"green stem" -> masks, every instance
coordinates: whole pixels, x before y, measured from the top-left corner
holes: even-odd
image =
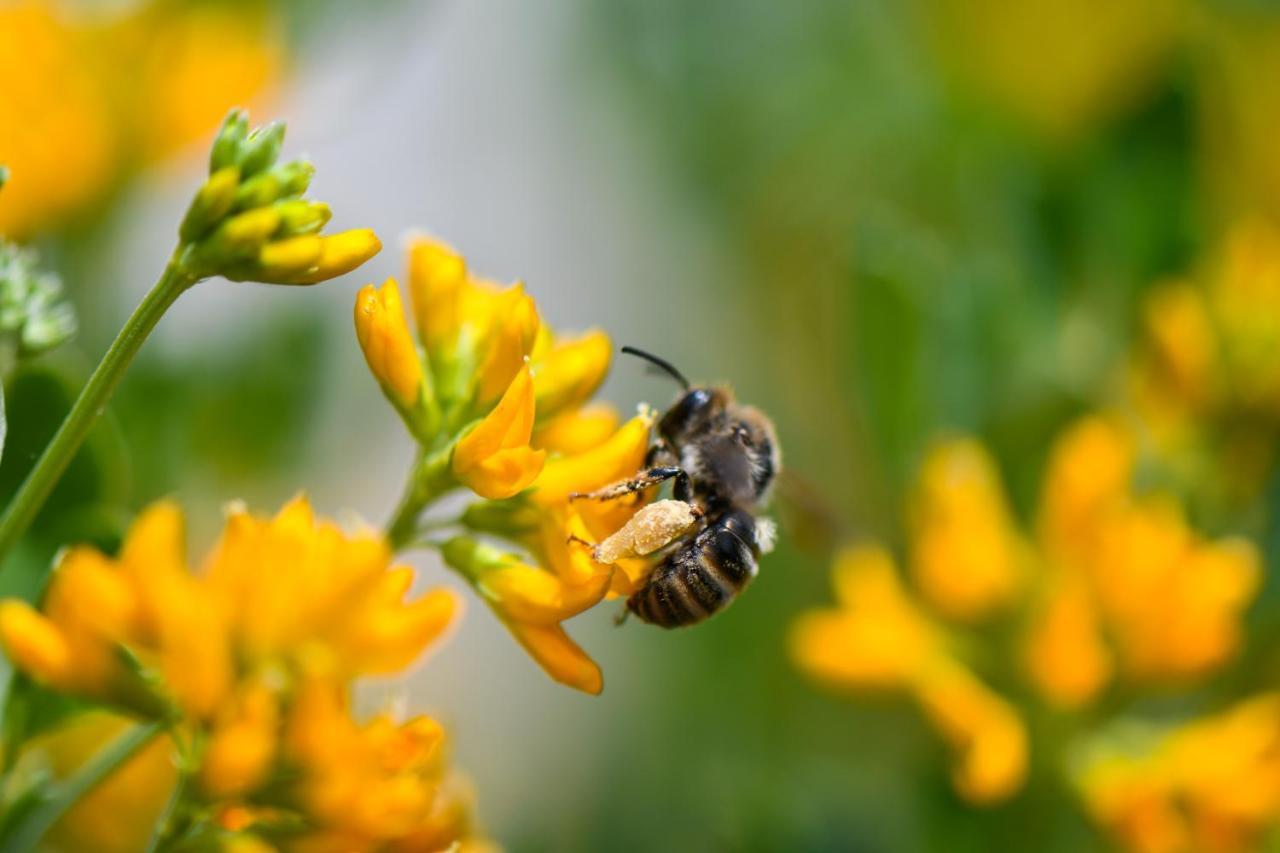
[[[23,851],[34,850],[47,832],[62,815],[90,791],[127,762],[164,730],[164,723],[137,724],[119,736],[91,759],[71,777],[51,787],[41,804],[20,822],[4,846],[4,850]]]
[[[386,537],[393,550],[397,552],[411,545],[419,533],[418,517],[431,503],[458,486],[451,469],[452,448],[446,448],[430,456],[420,457],[400,503],[387,526]]]
[[[4,559],[29,527],[105,407],[127,368],[158,321],[183,291],[194,283],[195,278],[185,271],[176,252],[160,278],[128,320],[93,373],[54,437],[24,481],[0,520],[0,571]]]

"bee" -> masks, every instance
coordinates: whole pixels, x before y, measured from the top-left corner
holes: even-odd
[[[627,599],[626,610],[648,623],[667,628],[693,625],[726,608],[757,574],[759,557],[772,549],[776,528],[772,521],[755,517],[766,504],[780,465],[780,450],[772,422],[758,409],[737,403],[728,387],[692,386],[682,373],[664,359],[628,346],[620,351],[646,360],[681,384],[683,392],[658,421],[655,440],[646,456],[645,469],[631,478],[590,493],[571,494],[571,499],[614,500],[672,480],[674,500],[652,503],[595,548],[595,557],[611,562],[623,556],[657,555],[659,561],[643,586]]]

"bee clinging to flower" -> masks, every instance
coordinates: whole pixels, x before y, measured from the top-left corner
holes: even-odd
[[[572,494],[573,499],[611,501],[673,480],[673,500],[652,503],[596,547],[593,554],[598,561],[613,562],[624,557],[655,555],[656,564],[646,582],[627,599],[627,610],[647,622],[668,628],[697,624],[727,606],[757,573],[759,556],[772,550],[776,525],[755,515],[766,503],[780,466],[779,447],[772,422],[758,409],[737,403],[728,387],[694,386],[669,362],[628,346],[621,351],[649,361],[677,381],[684,391],[659,420],[656,439],[647,455],[644,469],[633,477],[592,492]]]

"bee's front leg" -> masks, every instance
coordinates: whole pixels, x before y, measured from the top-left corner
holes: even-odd
[[[662,466],[648,469],[631,478],[614,483],[592,492],[583,493],[575,492],[569,495],[570,500],[586,499],[603,501],[616,499],[655,486],[669,479],[674,479],[674,492],[677,499],[688,503],[691,498],[691,489],[688,476],[685,471],[677,466]]]

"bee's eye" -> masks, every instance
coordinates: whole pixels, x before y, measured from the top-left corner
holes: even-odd
[[[733,432],[733,436],[736,441],[746,447],[750,447],[752,444],[750,433],[745,427],[739,425],[734,428]]]

